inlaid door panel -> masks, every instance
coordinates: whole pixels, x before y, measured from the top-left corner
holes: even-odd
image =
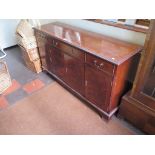
[[[82,95],[84,95],[84,63],[82,63],[78,60],[71,56],[67,54],[64,54],[64,56],[66,67],[66,83],[76,91]]]
[[[101,71],[93,68],[86,64],[85,67],[85,97],[92,103],[101,109],[105,111],[108,111],[108,106],[110,102],[111,86],[112,80],[112,76]]]
[[[54,70],[52,71],[61,79],[65,81],[66,81],[66,65],[64,55],[64,53],[56,48],[52,46],[51,49],[52,49],[51,52],[52,50],[51,56],[53,57],[50,57],[52,61],[52,63],[51,68],[54,68],[50,70]]]
[[[45,47],[46,51],[46,62],[47,66],[46,64],[48,70],[53,73],[54,73],[54,61],[53,63],[54,58],[54,54],[55,50],[52,46],[47,43],[46,43]]]

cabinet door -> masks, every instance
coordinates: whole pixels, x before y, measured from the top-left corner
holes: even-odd
[[[50,44],[46,43],[45,47],[46,51],[46,62],[48,71],[52,72],[53,74],[54,72],[54,58],[55,60],[54,56],[55,50]]]
[[[112,76],[103,72],[99,70],[95,69],[88,65],[85,65],[85,96],[91,103],[95,105],[101,109],[105,111],[108,111],[108,106],[110,103],[111,88]]]
[[[53,71],[55,74],[56,75],[61,79],[65,81],[66,77],[66,72],[67,72],[65,60],[64,56],[65,54],[61,51],[58,49],[54,47],[51,47],[51,52],[52,52],[51,54],[51,58],[53,63],[52,62],[51,68],[53,68]]]
[[[82,95],[84,95],[84,63],[79,61],[79,60],[67,54],[64,54],[64,56],[66,67],[66,82],[69,86]]]

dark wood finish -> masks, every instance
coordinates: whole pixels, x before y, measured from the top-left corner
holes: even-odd
[[[126,25],[121,23],[117,23],[104,20],[98,19],[91,19],[93,20],[89,19],[87,20],[98,23],[107,25],[116,27],[129,30],[137,32],[146,33],[148,32],[148,28],[136,27],[137,26]],[[119,21],[126,22],[122,20],[121,20]]]
[[[90,102],[94,104],[101,109],[108,113],[109,112],[108,109],[110,101],[110,97],[112,88],[112,81],[113,77],[105,73],[91,67],[92,66],[86,65],[85,68],[85,78],[86,82],[85,87],[85,96]]]
[[[67,76],[66,81],[66,83],[76,91],[80,93],[83,97],[84,95],[84,64],[80,62],[80,61],[69,55],[65,54],[66,71]]]
[[[129,60],[123,63],[118,67],[115,70],[115,75],[113,80],[113,84],[112,91],[111,93],[113,97],[112,97],[110,102],[111,102],[110,106],[109,107],[109,111],[110,111],[115,108],[117,107],[116,103],[119,103],[121,98],[130,88],[131,83],[132,83],[131,79],[128,79],[132,77],[130,76],[131,72],[133,72],[133,66],[132,65],[134,60],[135,59],[131,58]],[[135,75],[136,74],[131,75],[134,77]],[[136,67],[137,63],[136,65],[134,67]],[[132,79],[134,79],[133,77]]]
[[[84,55],[85,57],[84,53],[77,49],[73,47],[61,42],[57,40],[53,39],[53,41],[54,47],[55,47],[62,51],[67,53],[67,54],[72,56],[84,62]]]
[[[138,72],[134,85],[134,87],[131,93],[134,98],[135,98],[144,104],[151,108],[155,110],[155,99],[151,97],[150,97],[146,94],[145,94],[143,90],[145,85],[146,80],[149,78],[149,72],[152,66],[153,62],[155,58],[155,21],[153,20],[152,20],[149,32],[146,39],[143,55]]]
[[[91,54],[108,61],[116,65],[119,65],[137,53],[142,49],[142,47],[138,45],[129,43],[110,37],[88,31],[65,24],[55,22],[57,23],[42,25],[40,29],[37,29],[37,31],[47,35],[49,37],[51,36],[56,39],[74,47],[76,47],[81,50]]]
[[[140,46],[128,43],[115,39],[98,34],[90,32],[63,24],[57,23],[50,24],[44,25],[39,29],[35,29],[36,38],[40,38],[40,34],[44,34],[47,41],[45,45],[47,46],[46,53],[47,57],[46,62],[48,67],[45,67],[46,72],[47,71],[63,85],[85,101],[93,106],[107,118],[110,118],[116,111],[118,107],[119,100],[124,91],[126,87],[126,83],[128,79],[128,75],[132,60],[135,58],[142,48]],[[42,46],[38,48],[40,53],[43,53]],[[41,40],[37,39],[38,43],[39,47]]]
[[[136,24],[145,26],[149,27],[150,23],[150,20],[148,19],[137,19],[136,22]]]
[[[54,50],[53,51],[51,54],[54,54],[49,57],[52,57],[53,64],[51,63],[55,74],[65,81],[66,81],[67,76],[66,73],[66,68],[65,57],[65,53],[64,53],[61,51],[60,51],[54,47],[50,47]],[[49,70],[52,72],[52,69]]]
[[[155,72],[153,72],[148,76],[150,77],[146,80],[147,86],[146,83],[143,91],[143,92],[149,96],[151,96],[155,98]],[[155,64],[154,66],[154,70],[152,68],[152,72],[153,71],[155,71]]]
[[[131,96],[130,92],[124,96],[123,97],[121,103],[121,105],[119,111],[119,117],[128,121],[134,125],[134,126],[138,128],[144,132],[148,134],[155,134],[155,112],[151,109],[148,107],[144,105],[141,105],[143,104],[134,98],[132,97]]]
[[[112,75],[114,74],[114,70],[115,66],[114,64],[110,63],[109,62],[102,59],[99,59],[99,58],[89,54],[86,54],[86,63],[90,64],[93,68],[98,69],[102,71],[106,72]]]
[[[53,61],[53,56],[52,58],[54,51],[53,47],[52,49],[51,47],[47,42],[45,45],[45,49],[44,50],[46,51],[46,55],[44,52],[40,52],[40,55],[44,54],[44,57],[41,57],[42,67],[43,67],[53,72],[54,72]]]
[[[155,20],[152,20],[151,23],[150,28],[148,34],[146,38],[146,41],[144,47],[143,56],[140,63],[139,68],[134,85],[134,86],[131,92],[131,95],[138,100],[145,104],[151,108],[153,108],[155,111],[155,99],[148,96],[149,95],[144,94],[143,90],[145,85],[145,83],[148,78],[150,70],[155,59]]]
[[[155,120],[155,98],[150,96],[144,92],[145,88],[144,90],[147,81],[150,76],[150,71],[154,62],[155,58],[155,20],[151,20],[151,23],[149,31],[147,35],[146,40],[144,47],[144,48],[137,73],[131,93],[127,94],[122,100],[122,103],[120,107],[120,115],[131,122],[139,128],[146,132],[151,134],[155,134],[155,125],[152,124],[152,120]],[[137,123],[137,125],[136,125],[132,115],[134,115],[135,111],[139,111],[140,112],[136,114],[136,120],[139,121],[143,121],[142,125]],[[127,111],[130,109],[132,110],[130,114],[130,116]]]

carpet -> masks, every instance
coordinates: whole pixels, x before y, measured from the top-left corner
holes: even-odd
[[[18,135],[46,135],[50,134],[65,135],[101,135],[106,134],[111,135],[118,134],[116,135],[125,134],[134,134],[134,132],[123,125],[118,119],[114,117],[108,122],[104,120],[93,110],[57,83],[53,81],[53,83],[49,85],[37,92],[28,97],[21,100],[9,107],[0,112],[0,134],[3,135],[13,134]]]

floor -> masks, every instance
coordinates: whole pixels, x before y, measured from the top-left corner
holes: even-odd
[[[11,135],[15,135],[13,134],[20,135],[60,135],[131,135],[135,134],[135,132],[120,122],[117,118],[113,117],[109,122],[103,119],[91,108],[86,104],[73,95],[56,82],[53,83],[34,93],[30,96],[23,99],[17,102],[14,105],[4,109],[3,112],[0,112],[0,134]]]
[[[47,74],[42,72],[38,74],[34,73],[25,67],[22,57],[21,52],[19,47],[16,46],[14,47],[4,51],[7,53],[7,58],[6,56],[5,60],[7,63],[8,67],[12,80],[12,86],[5,91],[3,95],[0,96],[0,113],[3,113],[3,110],[7,109],[5,108],[16,106],[16,103],[20,103],[17,101],[21,101],[23,99],[27,98],[36,93],[40,90],[47,87],[53,83],[55,81]],[[129,129],[135,134],[144,134],[138,130],[131,125],[126,122],[122,120],[120,120],[114,116],[113,119],[117,120],[118,121],[124,126]]]
[[[0,110],[3,110],[1,109],[6,107],[5,106],[13,104],[25,97],[27,97],[33,93],[53,82],[52,78],[51,78],[46,74],[42,72],[38,74],[35,73],[30,70],[26,67],[22,58],[22,56],[20,48],[17,46],[4,51],[8,54],[7,55],[4,59],[7,63],[9,71],[12,81],[12,86],[5,91],[3,95],[0,96]]]

